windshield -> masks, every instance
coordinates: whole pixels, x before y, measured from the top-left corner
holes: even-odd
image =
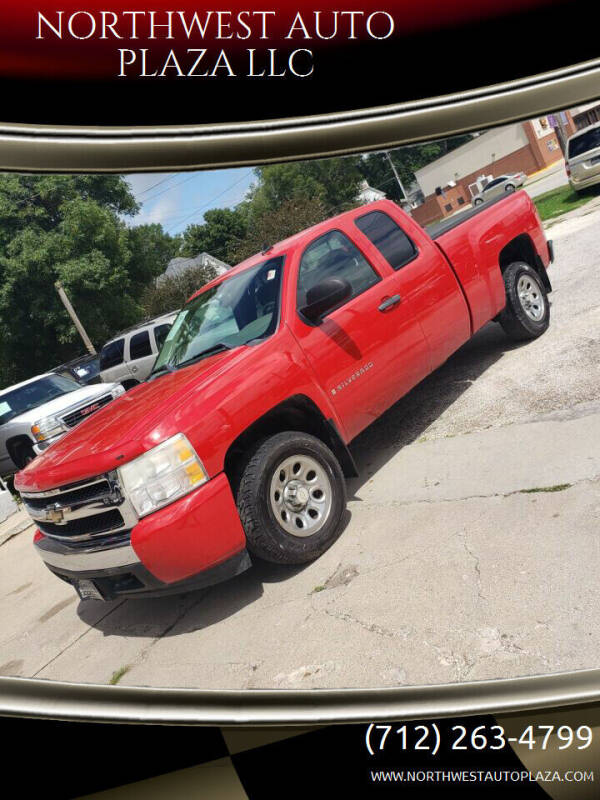
[[[568,151],[568,157],[573,158],[593,149],[600,147],[600,128],[596,128],[574,138],[569,142]]]
[[[275,331],[279,316],[281,278],[284,258],[279,256],[240,273],[203,292],[186,304],[179,314],[170,330],[156,361],[153,372],[173,369],[214,352],[235,347],[271,336]]]
[[[32,409],[42,405],[58,397],[81,388],[80,384],[73,379],[58,375],[51,375],[39,379],[11,391],[0,394],[0,425],[5,424],[15,417]]]

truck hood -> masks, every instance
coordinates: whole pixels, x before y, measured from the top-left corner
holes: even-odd
[[[70,411],[82,406],[87,402],[108,394],[116,387],[116,383],[103,383],[85,386],[60,396],[42,405],[36,407],[13,418],[7,425],[27,423],[31,425],[45,417],[54,416],[62,416]]]
[[[197,363],[138,385],[94,414],[46,450],[17,475],[14,486],[21,491],[42,491],[83,480],[114,469],[140,455],[178,432],[185,432],[184,418],[190,396],[203,391],[226,370],[240,368],[240,364],[254,348],[244,346],[233,350],[216,354]]]

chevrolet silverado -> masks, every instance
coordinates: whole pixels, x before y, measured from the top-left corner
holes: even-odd
[[[357,474],[348,443],[459,348],[484,325],[494,319],[513,340],[535,339],[546,331],[550,319],[548,266],[554,258],[533,202],[523,190],[442,221],[428,232],[390,200],[382,200],[341,214],[270,247],[202,287],[184,306],[169,332],[148,379],[102,409],[40,455],[17,475],[15,483],[36,526],[35,547],[50,570],[75,587],[81,598],[111,599],[180,591],[210,585],[239,573],[251,565],[250,556],[295,565],[315,559],[337,539],[346,503],[345,478]]]

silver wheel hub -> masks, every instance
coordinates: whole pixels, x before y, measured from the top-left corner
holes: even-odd
[[[545,300],[539,284],[534,278],[529,275],[522,275],[519,279],[517,285],[517,293],[522,307],[526,314],[533,320],[537,322],[541,321],[545,312]]]
[[[327,472],[317,460],[304,454],[299,454],[287,458],[279,463],[273,473],[270,485],[269,494],[271,509],[278,523],[287,533],[299,537],[305,537],[313,535],[323,527],[329,518],[332,506],[332,486]]]

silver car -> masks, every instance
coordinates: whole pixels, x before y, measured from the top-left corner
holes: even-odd
[[[565,166],[570,185],[575,192],[600,183],[600,121],[574,134],[568,139]]]
[[[140,324],[117,335],[103,346],[99,356],[100,366],[100,374],[103,381],[119,381],[127,390],[146,379],[149,375],[164,341],[176,317],[178,312],[173,312]]]
[[[479,194],[474,197],[472,201],[473,206],[479,205],[491,199],[510,193],[523,186],[527,176],[522,171],[514,174],[507,174],[499,176],[488,183]]]
[[[116,383],[83,385],[71,378],[48,372],[0,391],[0,476],[8,476],[23,468],[26,464],[97,410],[125,392],[121,385]]]

